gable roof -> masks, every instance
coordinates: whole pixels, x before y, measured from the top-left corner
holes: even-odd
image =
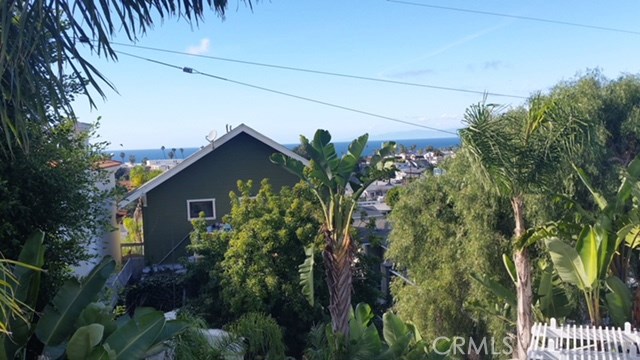
[[[137,189],[129,193],[122,201],[117,204],[119,208],[125,207],[142,196],[147,192],[155,188],[213,151],[242,133],[246,134],[267,145],[277,151],[291,158],[301,161],[305,166],[308,165],[309,161],[291,150],[260,133],[244,124],[241,124],[216,140],[185,159],[177,165],[144,184]]]

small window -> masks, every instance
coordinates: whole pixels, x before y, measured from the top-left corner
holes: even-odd
[[[206,220],[216,220],[215,205],[215,199],[195,199],[193,200],[187,200],[188,220],[190,221],[199,218],[199,213],[204,212]]]

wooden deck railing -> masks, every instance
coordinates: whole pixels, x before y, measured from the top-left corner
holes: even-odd
[[[121,256],[125,259],[131,256],[144,256],[144,242],[140,242],[142,243],[124,243],[120,244],[121,250]]]

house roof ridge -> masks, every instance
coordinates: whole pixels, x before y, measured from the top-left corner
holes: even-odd
[[[273,140],[243,123],[242,123],[231,130],[185,159],[174,167],[170,169],[142,185],[133,191],[127,194],[123,200],[118,203],[118,208],[122,208],[130,204],[135,201],[147,192],[155,188],[213,151],[235,137],[243,132],[276,150],[292,158],[301,161],[304,165],[308,164],[308,160],[297,154],[283,145]]]

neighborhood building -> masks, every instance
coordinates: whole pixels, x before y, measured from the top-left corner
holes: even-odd
[[[127,195],[119,204],[120,208],[136,203],[141,204],[144,240],[144,255],[146,264],[170,264],[177,263],[179,258],[187,255],[185,248],[189,243],[189,235],[192,230],[191,220],[197,218],[202,211],[210,225],[221,223],[223,216],[229,213],[231,209],[229,193],[237,190],[237,180],[253,180],[257,191],[257,187],[262,179],[268,178],[276,191],[282,187],[295,185],[300,179],[282,167],[272,163],[269,158],[273,153],[278,152],[307,164],[307,160],[290,150],[247,126],[243,124],[238,126],[167,171]]]

